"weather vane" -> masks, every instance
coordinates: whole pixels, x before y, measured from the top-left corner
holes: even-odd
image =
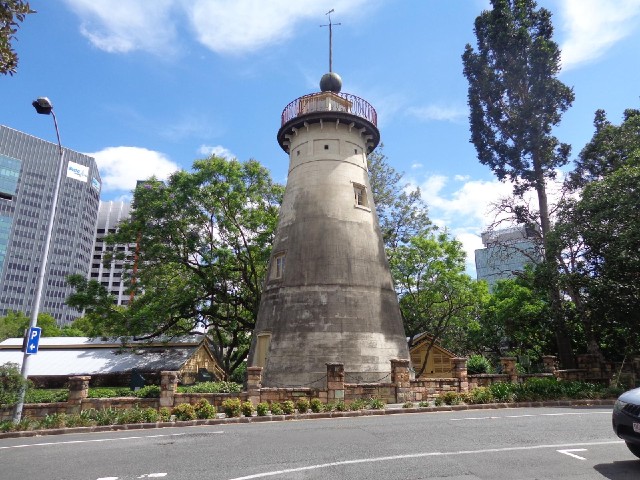
[[[332,72],[332,26],[335,25],[337,26],[342,24],[340,23],[332,23],[331,20],[330,14],[334,12],[334,9],[331,9],[330,11],[325,14],[329,17],[329,23],[325,25],[320,25],[320,27],[324,27],[328,26],[329,28],[329,72]]]

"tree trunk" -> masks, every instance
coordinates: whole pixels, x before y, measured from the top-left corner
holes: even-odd
[[[556,257],[554,251],[548,246],[549,240],[548,235],[551,229],[546,191],[546,184],[543,171],[540,166],[540,161],[534,160],[534,165],[536,176],[536,190],[538,198],[540,218],[545,256],[545,261],[550,266],[549,270],[549,296],[551,303],[551,310],[555,327],[555,334],[556,342],[560,364],[562,368],[575,368],[576,365],[570,338],[565,319],[562,310],[561,294],[559,290]]]

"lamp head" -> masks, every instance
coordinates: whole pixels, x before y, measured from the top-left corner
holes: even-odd
[[[33,101],[32,104],[36,110],[38,114],[45,114],[47,115],[52,113],[53,106],[50,100],[46,97],[40,97],[36,99],[38,100]]]

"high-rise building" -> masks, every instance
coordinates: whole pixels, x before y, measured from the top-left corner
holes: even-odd
[[[477,276],[477,280],[486,280],[491,291],[498,280],[510,279],[515,277],[518,272],[522,272],[527,264],[533,265],[539,263],[542,259],[542,254],[540,248],[540,235],[535,231],[522,226],[483,232],[481,236],[484,248],[475,250],[475,259]]]
[[[104,240],[107,235],[116,232],[120,222],[130,217],[131,203],[122,201],[100,202],[91,267],[90,279],[98,281],[115,297],[114,302],[118,305],[127,305],[130,299],[123,277],[125,262],[135,254],[135,244],[129,245],[107,245]],[[107,256],[111,256],[111,261],[104,263]]]
[[[35,299],[38,273],[51,210],[60,157],[58,145],[0,125],[0,316],[12,310],[31,315]],[[74,291],[67,283],[66,276],[73,274],[88,276],[93,246],[101,183],[95,159],[64,147],[64,165],[40,306],[40,312],[51,314],[60,326],[74,320],[81,313],[65,304],[66,297]]]
[[[354,95],[341,93],[341,77],[330,71],[320,82],[321,91],[298,98],[285,107],[277,137],[280,145],[289,156],[289,172],[267,276],[262,295],[249,357],[249,365],[263,367],[262,385],[267,386],[319,385],[313,382],[322,382],[329,363],[343,363],[346,382],[374,382],[390,376],[391,360],[409,360],[407,342],[382,238],[368,176],[367,155],[377,146],[380,136],[376,123],[376,112],[368,102]]]

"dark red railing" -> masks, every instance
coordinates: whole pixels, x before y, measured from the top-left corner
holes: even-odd
[[[337,93],[321,92],[306,95],[298,98],[286,106],[282,113],[281,120],[281,125],[285,124],[289,121],[299,116],[309,113],[324,111],[340,111],[352,114],[365,119],[377,127],[377,114],[374,108],[368,102],[361,98],[351,94],[345,93]]]

